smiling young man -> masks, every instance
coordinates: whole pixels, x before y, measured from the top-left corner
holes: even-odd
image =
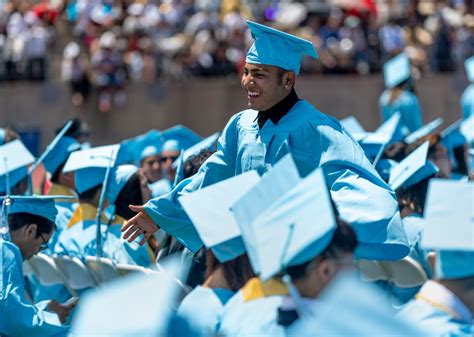
[[[159,198],[153,199],[143,206],[130,206],[139,214],[123,225],[124,237],[132,240],[143,233],[145,237],[143,242],[160,227],[171,235],[194,229],[178,201],[178,196],[188,193],[247,171],[255,170],[262,175],[287,153],[291,153],[302,176],[306,176],[319,166],[324,169],[326,181],[341,218],[353,225],[357,234],[359,243],[356,256],[360,258],[392,260],[401,258],[409,253],[394,193],[382,180],[372,166],[357,143],[346,133],[337,120],[318,111],[305,100],[299,99],[294,88],[303,55],[317,58],[317,54],[311,42],[259,24],[248,21],[255,42],[248,52],[242,80],[249,108],[234,115],[228,123],[218,143],[218,149],[202,166],[196,175],[179,183],[172,192]],[[190,250],[195,251],[201,246],[200,242],[183,242]]]

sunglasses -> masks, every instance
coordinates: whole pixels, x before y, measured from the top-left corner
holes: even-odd
[[[180,156],[166,156],[164,157],[160,157],[160,162],[163,163],[168,161],[169,160],[173,161],[173,162]]]
[[[42,243],[39,248],[39,251],[43,251],[49,248],[49,246],[47,242],[44,238],[42,234],[39,234],[39,235],[41,238],[43,242]]]

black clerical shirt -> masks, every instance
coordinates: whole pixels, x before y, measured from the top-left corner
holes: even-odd
[[[269,119],[276,125],[280,120],[299,100],[295,90],[293,88],[290,93],[283,99],[272,107],[267,110],[263,111],[259,111],[257,117],[258,124],[260,129],[264,126],[265,122]]]

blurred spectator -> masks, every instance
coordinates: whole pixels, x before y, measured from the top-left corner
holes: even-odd
[[[62,73],[62,80],[68,82],[71,90],[72,98],[72,102],[74,106],[80,106],[88,98],[90,90],[89,67],[87,60],[81,54],[80,46],[75,42],[69,42],[65,48],[63,54],[63,59],[61,67]]]

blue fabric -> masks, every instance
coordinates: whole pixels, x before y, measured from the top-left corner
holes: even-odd
[[[433,333],[437,337],[472,337],[474,333],[473,325],[459,322],[446,312],[436,308],[427,302],[422,300],[415,299],[411,301],[399,312],[399,316],[402,318],[415,323],[426,330]]]
[[[65,163],[70,153],[76,150],[80,150],[80,143],[75,139],[67,136],[63,136],[52,148],[47,149],[48,153],[43,161],[46,171],[53,175],[62,164]]]
[[[418,98],[411,92],[404,90],[393,102],[389,103],[389,101],[391,90],[387,89],[382,94],[379,101],[379,107],[382,119],[384,121],[388,120],[392,115],[399,111],[401,115],[401,124],[407,128],[411,132],[413,132],[421,127],[423,123],[422,120],[422,114]]]
[[[156,198],[166,194],[170,192],[173,188],[172,183],[166,177],[155,182],[148,185],[148,186],[151,191],[152,198]]]
[[[318,111],[305,100],[300,100],[275,126],[269,119],[260,131],[256,119],[258,111],[252,110],[245,110],[233,116],[227,125],[218,143],[218,149],[201,167],[197,174],[180,182],[173,191],[166,195],[149,201],[145,206],[145,212],[167,233],[174,236],[176,232],[185,230],[193,232],[193,239],[197,234],[177,199],[183,193],[188,193],[250,170],[255,170],[262,175],[278,161],[281,148],[285,143],[293,157],[300,173],[304,177],[319,166],[323,168],[327,186],[342,218],[354,226],[360,243],[356,254],[358,258],[391,260],[401,258],[407,255],[409,251],[399,213],[395,194],[379,176],[358,144],[343,130],[338,121]],[[198,240],[192,239],[188,241],[179,240],[192,251],[197,251],[203,243]]]
[[[460,103],[461,105],[461,109],[463,116],[464,119],[466,119],[473,115],[474,115],[474,83],[471,83],[464,91],[461,97]]]
[[[19,249],[15,244],[0,239],[0,311],[1,315],[0,324],[0,335],[19,336],[66,336],[68,329],[66,326],[61,326],[57,315],[44,311],[46,303],[34,305],[30,304],[24,295],[25,289],[24,278],[22,266],[23,260]]]
[[[241,291],[239,291],[230,299],[224,307],[220,321],[220,325],[218,331],[219,335],[236,337],[239,336],[273,336],[285,336],[285,327],[278,325],[278,308],[281,308],[283,296],[276,295],[255,299],[250,301],[244,302]]]
[[[26,178],[28,174],[27,172],[27,168],[28,167],[24,166],[9,172],[8,177],[9,178],[10,192],[11,193],[13,188],[19,183]],[[0,195],[5,195],[7,192],[6,181],[7,183],[6,175],[0,175]]]
[[[197,329],[202,332],[207,336],[212,335],[216,333],[219,325],[219,319],[224,306],[235,293],[231,290],[218,288],[214,289],[197,286],[184,298],[179,307],[177,312],[179,316],[187,319]]]

